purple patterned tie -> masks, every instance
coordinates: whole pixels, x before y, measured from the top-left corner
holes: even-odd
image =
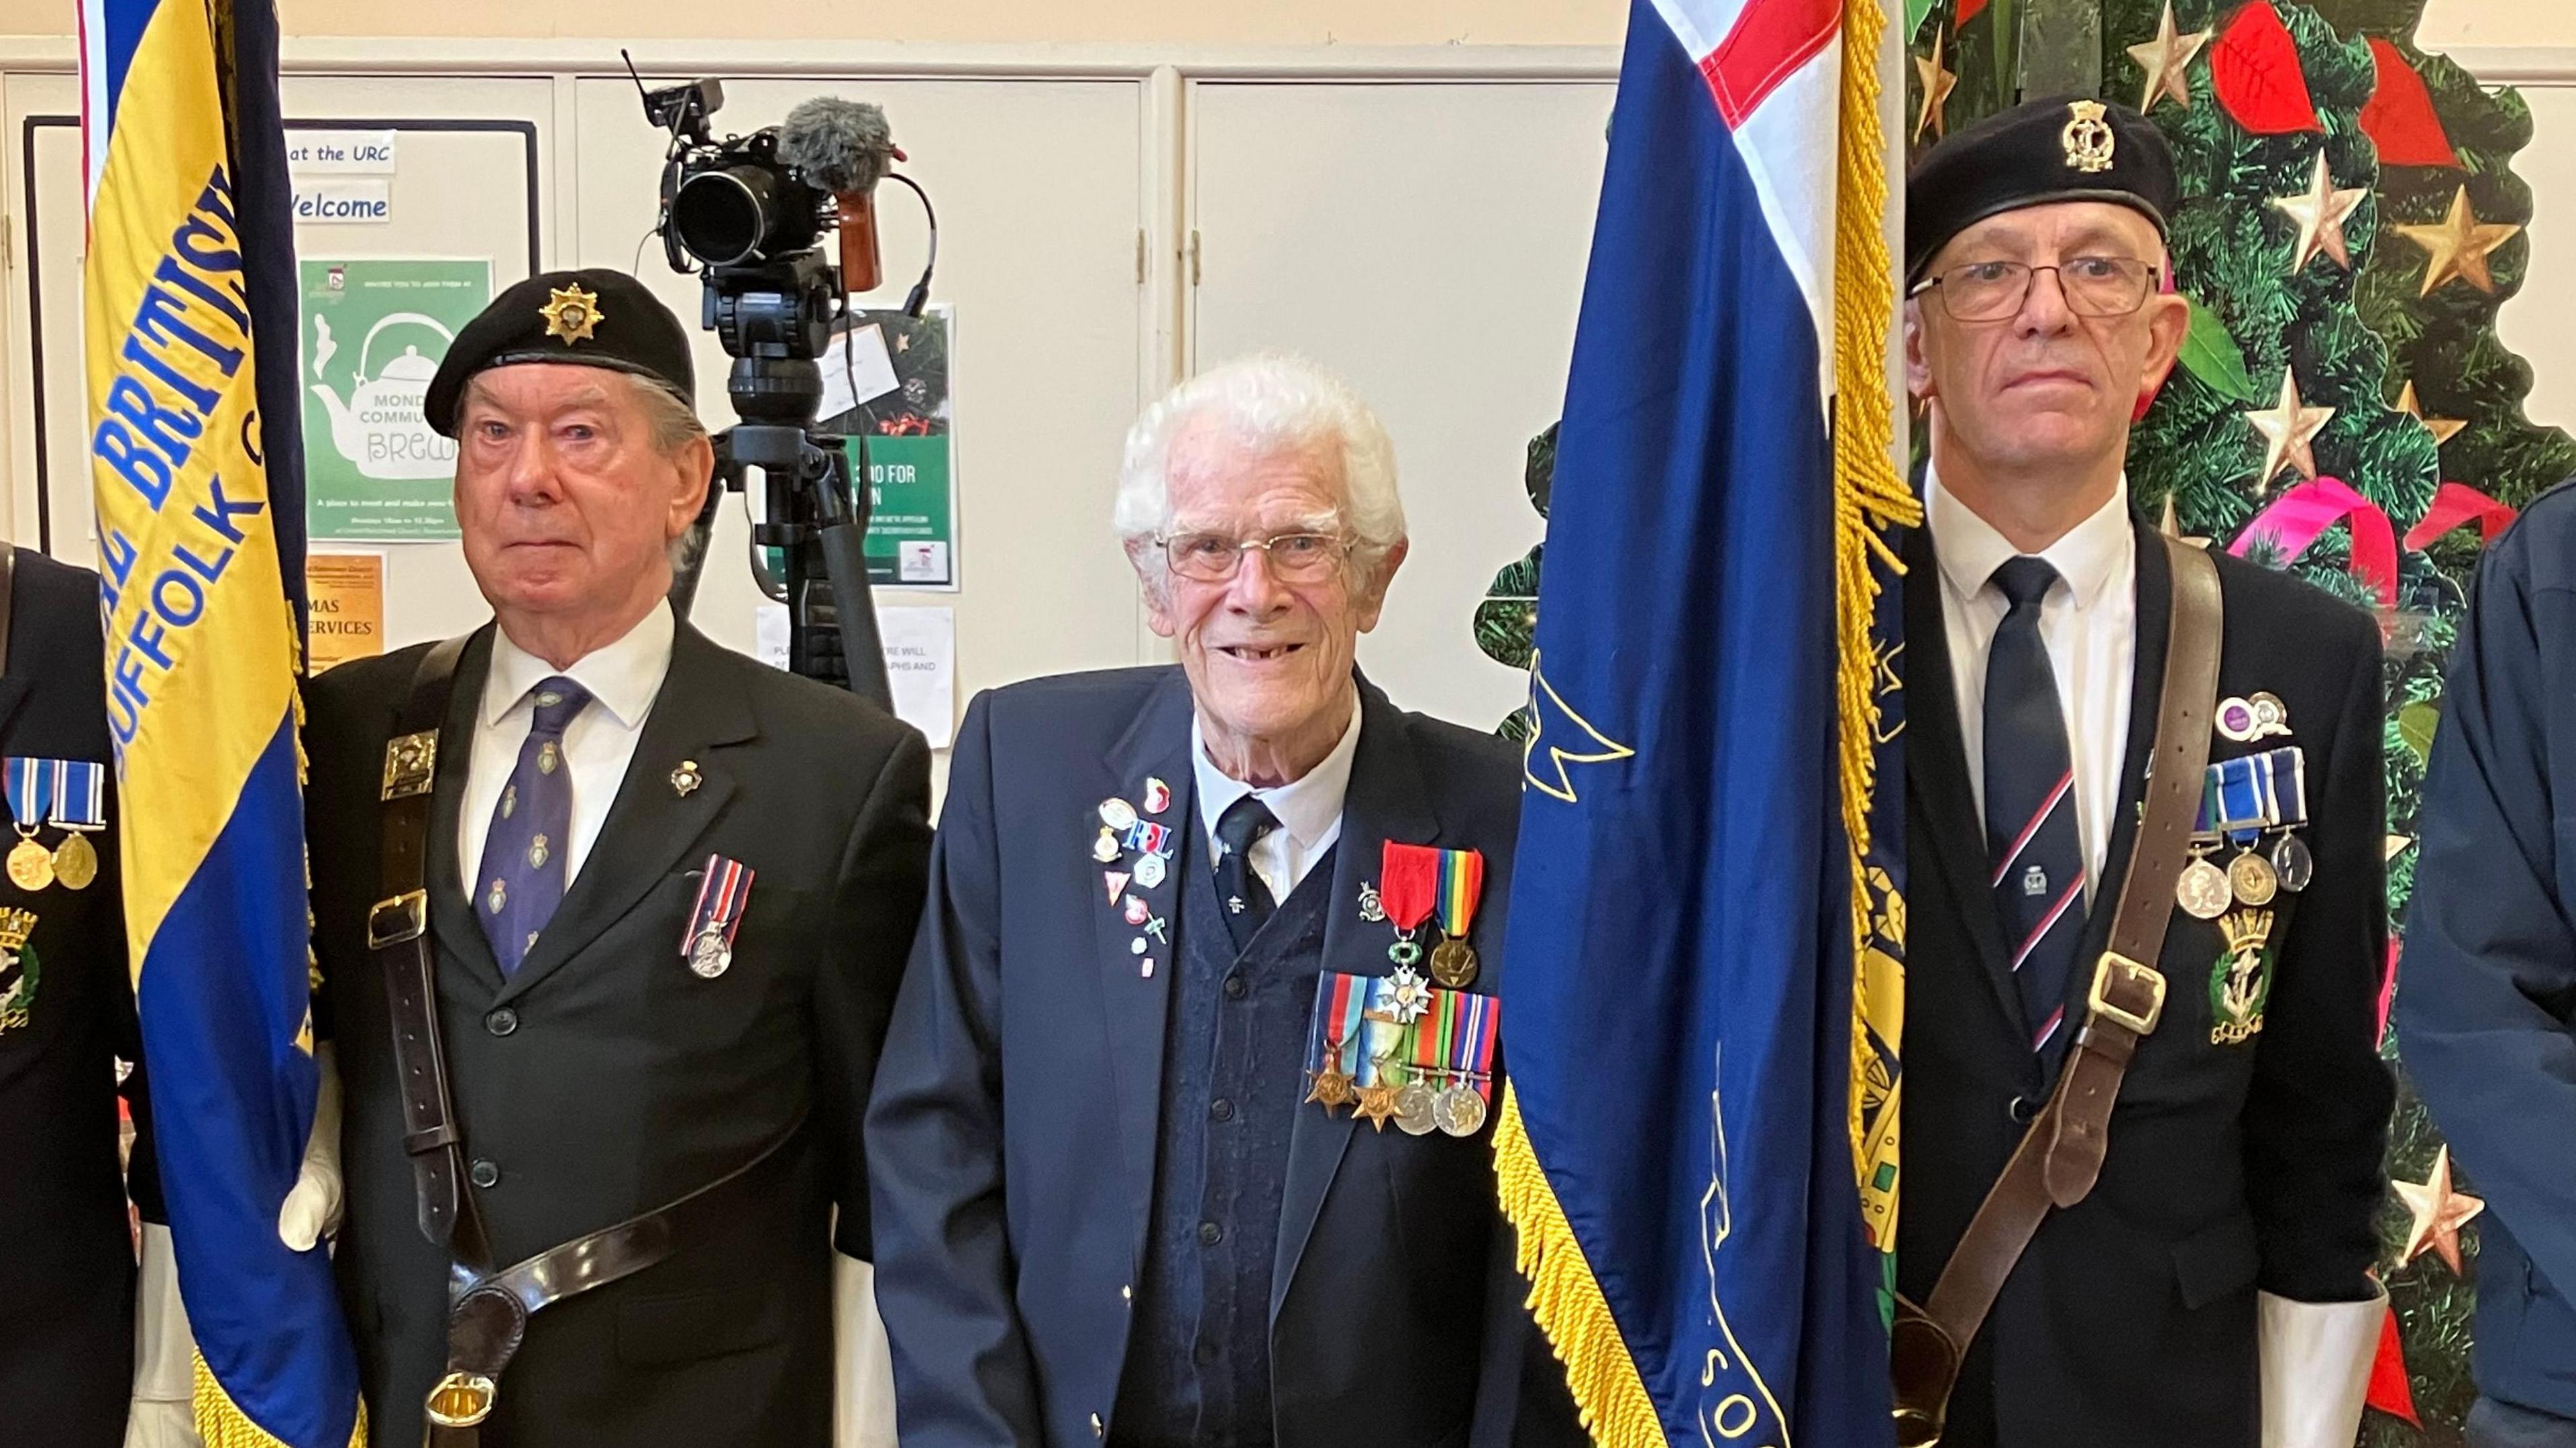
[[[514,974],[564,896],[573,786],[561,736],[592,696],[571,679],[556,675],[541,681],[530,693],[535,705],[531,727],[494,811],[475,887],[474,906],[504,977]]]

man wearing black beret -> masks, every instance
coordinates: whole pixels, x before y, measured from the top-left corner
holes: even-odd
[[[1899,1290],[1964,1348],[1940,1441],[1949,1448],[2343,1448],[2351,1443],[2384,1306],[2370,1272],[2391,1083],[2375,1052],[2377,984],[2384,959],[2380,640],[2371,618],[2296,579],[2167,538],[2134,513],[2123,468],[2129,429],[2175,362],[2189,313],[2172,288],[2164,234],[2180,200],[2170,153],[2152,123],[2114,103],[2063,98],[2027,103],[1950,137],[1924,157],[1907,184],[1905,369],[1930,426],[1926,523],[1908,545],[1910,951],[1903,1115],[1907,1184],[1898,1244]]]
[[[450,1445],[744,1445],[823,1448],[831,1442],[834,1372],[832,1252],[869,1253],[861,1127],[868,1087],[925,886],[929,757],[921,735],[851,696],[730,653],[672,615],[670,559],[710,486],[711,443],[692,411],[689,336],[634,277],[588,269],[537,276],[508,289],[458,335],[424,400],[431,425],[458,442],[454,498],[467,562],[496,619],[468,636],[343,665],[312,681],[305,738],[316,941],[344,1086],[347,1225],[337,1258],[376,1443]]]

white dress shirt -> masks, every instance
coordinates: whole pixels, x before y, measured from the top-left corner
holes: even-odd
[[[497,627],[477,715],[456,836],[460,871],[469,898],[475,895],[480,863],[495,808],[533,724],[534,703],[529,696],[538,683],[560,674],[583,686],[593,697],[564,730],[563,751],[573,789],[569,836],[564,853],[567,889],[582,867],[627,772],[645,722],[669,669],[676,626],[668,603],[659,604],[624,636],[560,670],[519,648]]]
[[[2129,732],[2135,655],[2136,549],[2124,477],[2110,500],[2039,555],[2061,575],[2042,600],[2040,630],[2051,663],[2069,741],[2079,833],[2087,864],[2087,903],[2093,900],[2105,863]],[[1965,759],[1982,826],[1984,799],[1982,732],[1986,675],[1991,644],[2009,605],[1991,575],[2019,552],[2003,535],[1944,489],[1935,474],[1927,480],[1927,519],[1941,576],[1944,622]]]
[[[1212,854],[1217,823],[1227,809],[1248,793],[1263,802],[1282,826],[1261,837],[1250,847],[1248,863],[1278,902],[1284,902],[1338,838],[1363,714],[1354,688],[1349,723],[1331,751],[1315,767],[1296,780],[1280,786],[1256,789],[1223,773],[1208,757],[1202,732],[1194,716],[1192,728],[1192,753],[1198,808]]]

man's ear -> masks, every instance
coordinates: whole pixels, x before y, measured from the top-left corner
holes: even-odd
[[[2189,329],[2190,304],[2180,293],[2160,293],[2149,297],[2149,343],[2141,371],[2141,399],[2151,399],[2170,374]]]
[[[674,497],[670,514],[666,519],[666,539],[676,539],[688,530],[704,510],[708,492],[712,486],[713,452],[711,441],[703,435],[692,437],[672,460],[682,479],[682,490]]]
[[[1159,637],[1170,639],[1177,634],[1177,620],[1170,609],[1169,582],[1165,560],[1151,539],[1131,538],[1126,541],[1124,549],[1138,577],[1141,599],[1147,609],[1147,625]]]
[[[1917,401],[1929,400],[1933,395],[1933,382],[1927,352],[1923,307],[1919,296],[1905,301],[1903,321],[1903,358],[1907,391]]]
[[[1400,539],[1379,558],[1362,585],[1362,591],[1354,600],[1357,631],[1363,633],[1371,632],[1379,620],[1393,578],[1409,551],[1409,539]]]

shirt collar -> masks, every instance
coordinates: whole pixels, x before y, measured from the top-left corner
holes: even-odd
[[[1364,711],[1353,688],[1349,723],[1330,752],[1313,768],[1292,782],[1258,790],[1223,773],[1208,757],[1199,723],[1193,714],[1191,750],[1199,811],[1205,828],[1212,837],[1219,818],[1246,793],[1262,800],[1301,850],[1312,849],[1342,817]]]
[[[667,674],[677,626],[667,601],[658,604],[621,638],[586,655],[561,671],[519,647],[497,626],[482,705],[485,726],[496,726],[544,679],[561,674],[589,690],[595,707],[604,708],[623,728],[636,729],[650,709]]]
[[[1963,598],[1978,597],[1998,567],[2020,553],[2008,539],[1942,486],[1936,472],[1927,465],[1927,518],[1939,567],[1948,583]],[[2048,562],[2066,582],[2076,607],[2090,607],[2135,545],[2128,509],[2128,486],[2124,472],[2110,500],[2036,556]]]

